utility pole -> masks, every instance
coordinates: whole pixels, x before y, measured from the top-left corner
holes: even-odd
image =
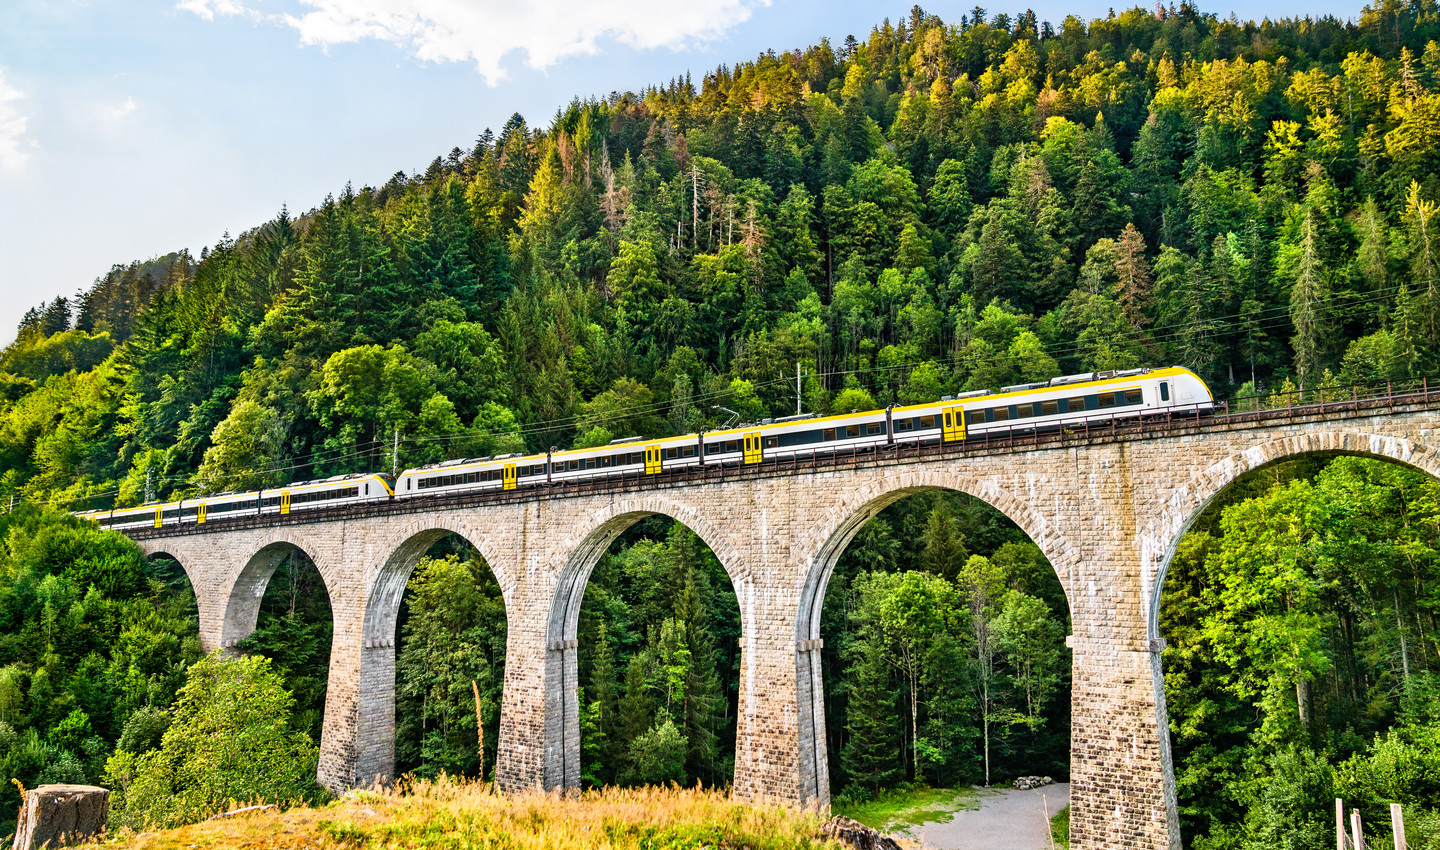
[[[692,253],[698,253],[698,167],[692,158]]]
[[[398,426],[394,430],[394,439],[392,451],[392,476],[398,475],[398,447],[399,431]]]
[[[145,494],[145,499],[146,503],[154,501],[152,485],[152,478],[153,470],[147,466]]]
[[[802,411],[801,405],[802,401],[801,372],[801,366],[798,360],[796,363],[796,416],[800,415]]]

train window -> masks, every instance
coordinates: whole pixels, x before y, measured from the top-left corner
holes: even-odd
[[[1083,412],[1086,406],[1084,397],[1077,397],[1066,400],[1066,412]]]
[[[971,425],[983,423],[985,422],[985,412],[978,410],[976,411],[971,411],[966,414],[967,423]]]
[[[990,412],[992,421],[1005,421],[1009,419],[1009,408],[1005,407],[997,407],[988,412]]]
[[[866,426],[866,435],[876,435],[883,432],[883,423],[868,423]]]
[[[932,429],[936,427],[936,416],[932,415],[929,415],[920,417],[919,422],[919,427],[922,429]]]
[[[1034,415],[1034,406],[1030,403],[1016,405],[1016,418],[1027,418]]]
[[[1125,391],[1124,405],[1138,405],[1142,403],[1142,392],[1139,388]]]
[[[734,440],[728,440],[725,444],[725,452],[733,452],[738,451],[739,448],[738,441]]]
[[[1161,401],[1169,401],[1170,397],[1168,382],[1162,382],[1159,384],[1160,392],[1160,397]]]
[[[779,438],[774,436],[768,436],[764,438],[764,448],[777,448],[779,445]]]
[[[844,430],[845,438],[855,438],[860,436],[860,425],[847,425]]]
[[[836,439],[836,429],[832,428],[824,429],[823,436],[823,441],[832,441]]]
[[[672,447],[664,449],[664,459],[675,459],[677,456],[677,449]]]
[[[1111,393],[1103,393],[1099,395],[1099,407],[1103,409],[1115,406],[1115,394]]]
[[[594,458],[588,458],[583,461],[584,464],[583,469],[594,469],[596,466],[596,462]]]
[[[695,456],[695,446],[684,446],[682,450],[681,456],[686,458]]]
[[[895,420],[895,428],[897,432],[902,431],[911,431],[914,427],[914,420],[908,418]]]
[[[1041,415],[1047,416],[1059,414],[1059,401],[1047,401],[1041,403]]]

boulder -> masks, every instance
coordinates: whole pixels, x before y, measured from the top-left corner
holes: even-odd
[[[835,816],[820,828],[822,835],[856,850],[902,850],[899,844],[893,839],[876,830],[850,818],[842,816]]]
[[[82,843],[98,836],[103,832],[107,822],[109,790],[100,787],[80,785],[57,784],[43,786],[26,791],[16,829],[13,850],[34,850],[41,847],[57,848]]]

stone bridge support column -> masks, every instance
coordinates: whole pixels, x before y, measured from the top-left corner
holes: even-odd
[[[1048,494],[1054,531],[1077,550],[1068,585],[1072,619],[1072,646],[1071,843],[1078,850],[1129,850],[1181,850],[1158,641],[1153,647],[1149,638],[1148,605],[1151,593],[1141,569],[1141,548],[1136,519],[1150,511],[1136,494],[1136,480],[1146,481],[1171,474],[1164,454],[1130,451],[1124,445],[1107,449],[1074,449],[1076,477],[1072,487],[1056,482],[1064,492]]]
[[[321,785],[337,793],[356,787],[362,787],[389,776],[381,775],[374,758],[364,759],[361,754],[371,750],[364,745],[375,743],[373,735],[362,741],[360,733],[374,708],[370,701],[388,696],[393,717],[393,646],[387,648],[391,675],[389,692],[383,697],[377,690],[366,687],[367,679],[376,676],[377,666],[373,664],[377,657],[386,655],[385,649],[365,647],[362,627],[365,602],[362,594],[363,582],[355,581],[341,584],[330,592],[334,631],[330,658],[317,779]],[[389,731],[393,767],[393,726]]]
[[[506,596],[506,659],[495,780],[497,787],[505,791],[578,788],[580,781],[578,697],[574,682],[577,675],[576,641],[556,634],[556,602],[561,575],[570,556],[571,534],[585,524],[582,518],[534,501],[513,508],[506,524],[512,538],[514,582]],[[599,546],[602,553],[609,540]],[[579,598],[570,600],[578,608]]]
[[[828,781],[817,781],[817,757],[824,772],[824,730],[811,727],[812,712],[802,709],[802,700],[811,699],[810,676],[818,676],[818,640],[798,640],[796,623],[800,618],[803,572],[795,564],[796,539],[805,521],[799,514],[804,501],[803,485],[784,480],[764,481],[744,504],[731,506],[730,523],[747,529],[744,566],[732,576],[742,621],[740,677],[733,793],[738,800],[764,804],[778,803],[809,805],[828,805]]]

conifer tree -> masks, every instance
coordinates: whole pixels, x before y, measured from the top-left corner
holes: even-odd
[[[890,666],[877,638],[859,640],[847,652],[850,658],[850,671],[845,729],[846,739],[842,751],[841,762],[849,781],[871,792],[890,785],[903,775],[902,761],[896,755],[902,748],[899,719],[896,712],[897,694],[891,681]]]

